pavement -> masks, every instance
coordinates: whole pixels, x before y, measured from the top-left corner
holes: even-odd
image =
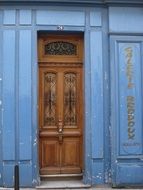
[[[134,188],[136,187],[132,188],[128,187],[124,188],[113,188],[105,186],[104,187],[102,186],[103,187],[97,186],[93,186],[95,187],[86,188],[88,187],[84,188],[50,188],[52,189],[48,188],[38,188],[38,190],[40,189],[41,190],[46,190],[44,189],[51,190],[143,190],[143,187],[138,188],[140,187],[138,187]],[[15,189],[18,190],[37,190],[37,188],[18,188],[20,189]],[[0,187],[0,190],[14,190],[14,188],[4,188]]]
[[[0,187],[0,190],[143,190],[143,186],[141,187],[135,187],[117,188],[113,188],[109,185],[98,185],[91,187],[91,186],[87,184],[83,184],[82,180],[75,180],[71,179],[73,180],[57,180],[55,181],[51,180],[45,181],[41,181],[40,186],[38,186],[35,188],[20,188],[22,187],[16,188],[12,188]]]

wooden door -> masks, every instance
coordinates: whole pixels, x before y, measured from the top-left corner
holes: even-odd
[[[82,144],[83,130],[83,98],[82,89],[83,91],[82,82],[82,40],[81,36],[74,35],[72,36],[67,35],[65,36],[49,36],[43,36],[39,38],[39,148],[40,172],[42,175],[72,173],[76,174],[82,172],[83,142]]]

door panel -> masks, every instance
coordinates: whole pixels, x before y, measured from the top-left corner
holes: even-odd
[[[63,144],[62,151],[63,155],[62,160],[62,165],[65,166],[72,166],[76,165],[75,166],[79,165],[79,161],[78,152],[80,151],[79,148],[79,139],[69,138],[65,138]]]
[[[41,156],[43,157],[42,164],[44,168],[44,164],[47,166],[58,166],[59,160],[59,147],[58,140],[54,140],[50,139],[52,140],[49,139],[49,141],[47,140],[44,141],[43,139],[42,146],[42,151],[43,155]]]
[[[73,47],[71,39],[70,42],[62,44],[61,41],[59,45],[60,38],[57,42],[53,42],[54,39],[50,41],[50,45],[43,43],[46,48],[46,53],[49,53],[50,58],[48,61],[48,55],[44,56],[44,63],[42,62],[39,63],[39,143],[40,173],[45,175],[50,174],[75,173],[82,173],[82,133],[83,123],[82,119],[83,115],[82,100],[82,63],[79,62],[81,55],[80,48],[75,47],[76,43],[75,39]],[[77,49],[80,55],[73,55]],[[53,54],[53,48],[56,48],[56,52]],[[69,55],[68,64],[64,61],[68,58]],[[78,45],[80,40],[76,40]],[[61,51],[63,51],[64,55],[61,55]],[[68,51],[71,46],[72,50]],[[39,60],[42,61],[42,56]],[[42,43],[40,39],[40,46]],[[52,50],[48,49],[52,47]],[[59,59],[59,63],[57,57],[57,55]],[[55,62],[53,61],[55,56]],[[69,62],[71,57],[71,63]],[[58,37],[55,38],[57,41]],[[64,38],[62,36],[62,41]],[[64,39],[67,40],[67,37]],[[62,59],[59,57],[62,56]],[[48,41],[46,38],[46,42]]]
[[[60,169],[59,163],[60,159],[60,149],[58,141],[58,139],[54,138],[49,138],[48,140],[44,138],[45,139],[42,139],[41,145],[40,150],[41,148],[41,168],[42,168],[41,172],[42,174],[46,174],[47,169],[46,168],[48,167],[49,174],[53,172],[54,170],[54,173],[59,173]]]
[[[142,66],[143,62],[142,58],[143,38],[138,36],[121,36],[111,36],[111,74],[112,82],[111,86],[112,92],[111,103],[112,103],[111,107],[112,125],[112,160],[112,182],[113,186],[141,185],[143,181],[143,174],[142,176],[143,168],[142,158],[143,156],[143,138],[142,134],[143,128],[142,102]]]

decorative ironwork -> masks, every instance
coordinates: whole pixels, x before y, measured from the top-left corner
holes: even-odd
[[[44,121],[45,125],[52,126],[56,125],[56,74],[54,73],[45,73],[44,80],[45,85],[44,86],[45,90],[44,88]]]
[[[75,126],[77,123],[77,108],[76,110],[77,104],[77,91],[76,87],[77,85],[77,81],[76,74],[74,73],[66,73],[64,76],[64,125],[69,126]]]
[[[69,42],[59,41],[55,41],[57,42],[51,42],[45,45],[45,54],[48,55],[77,55],[77,49],[76,45]]]

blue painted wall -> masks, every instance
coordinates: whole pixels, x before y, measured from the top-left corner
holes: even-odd
[[[13,8],[12,6],[1,6],[0,11],[0,122],[0,186],[13,186],[14,178],[13,179],[14,165],[19,163],[20,169],[20,186],[34,186],[39,184],[38,143],[38,119],[37,100],[38,96],[37,87],[38,82],[37,73],[38,66],[37,51],[37,37],[39,31],[55,31],[59,32],[59,26],[63,26],[65,32],[84,32],[84,73],[85,115],[85,137],[84,135],[85,149],[84,159],[85,161],[84,182],[91,184],[100,184],[111,183],[115,186],[119,185],[136,184],[142,184],[143,179],[141,175],[143,170],[142,157],[143,153],[142,140],[142,71],[142,64],[143,38],[141,37],[143,30],[142,24],[143,16],[143,8],[105,7],[106,8],[86,7],[38,6],[26,6]],[[133,97],[134,112],[132,118],[129,114],[130,98]],[[127,63],[132,64],[132,73],[131,77],[127,75]],[[128,122],[132,119],[135,125],[130,129]],[[128,82],[133,83],[132,88],[128,88]],[[128,139],[131,134],[136,137],[132,139]]]

